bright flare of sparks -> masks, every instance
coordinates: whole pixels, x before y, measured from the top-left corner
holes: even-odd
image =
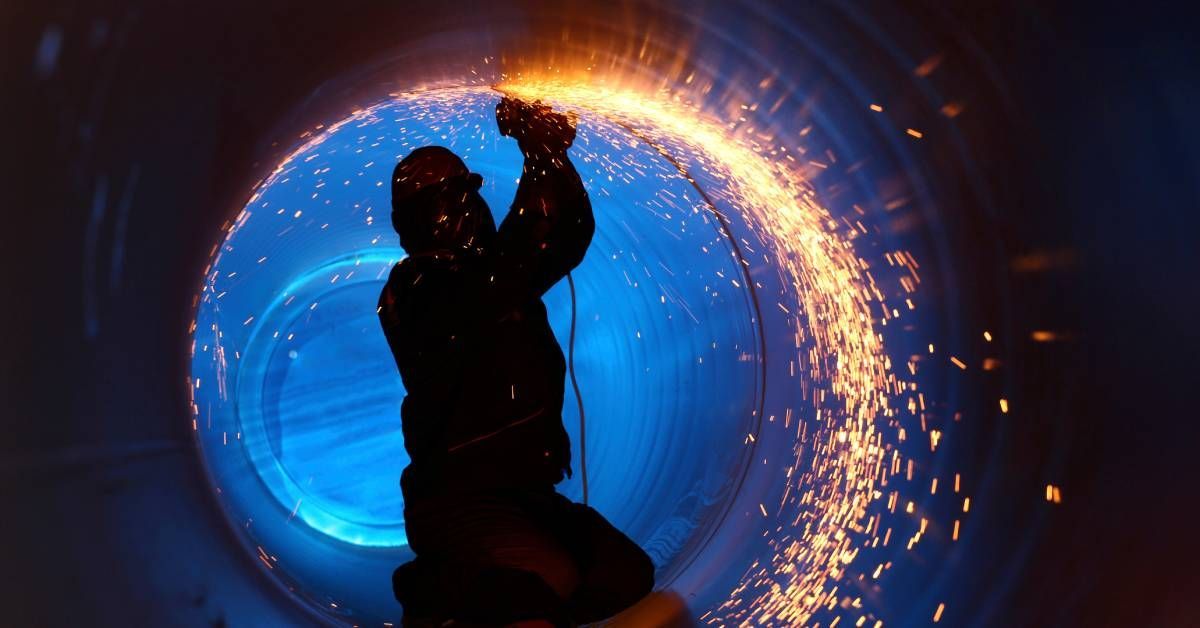
[[[772,532],[765,540],[772,552],[769,562],[752,564],[726,602],[704,616],[708,623],[806,624],[817,611],[837,603],[837,584],[862,545],[869,545],[879,533],[880,515],[872,516],[872,505],[880,500],[894,449],[888,446],[879,425],[895,414],[888,400],[908,387],[891,374],[872,308],[884,299],[851,242],[863,231],[842,226],[819,202],[782,147],[777,147],[782,158],[765,154],[777,148],[729,133],[727,127],[675,99],[581,84],[517,80],[501,88],[525,100],[542,100],[566,108],[582,108],[616,121],[663,147],[690,171],[702,170],[728,183],[718,193],[768,245],[769,256],[759,262],[777,267],[794,290],[792,301],[777,304],[795,317],[795,361],[805,367],[813,405],[798,423],[794,459],[785,469],[790,483],[775,511],[799,508],[800,515]],[[886,325],[891,309],[886,307],[880,324]]]
[[[801,157],[768,137],[730,131],[734,127],[665,92],[611,88],[583,82],[544,82],[520,79],[503,84],[504,91],[527,100],[540,99],[562,108],[584,110],[609,121],[658,149],[687,173],[702,173],[723,184],[708,190],[717,206],[711,212],[734,211],[758,240],[753,244],[742,237],[750,277],[763,267],[777,274],[792,291],[763,307],[783,310],[795,330],[790,362],[807,407],[786,410],[782,436],[761,434],[757,437],[794,438],[791,461],[772,461],[788,481],[777,504],[755,502],[764,522],[763,535],[747,542],[766,544],[757,561],[743,567],[742,579],[725,600],[700,616],[708,624],[808,625],[818,615],[841,606],[856,625],[881,625],[844,584],[861,549],[888,545],[892,537],[891,516],[898,510],[913,516],[914,504],[888,483],[895,476],[913,482],[913,459],[900,454],[908,423],[921,416],[920,431],[930,433],[930,449],[936,449],[941,433],[924,426],[925,399],[917,394],[915,383],[896,377],[879,329],[900,316],[901,309],[890,307],[868,264],[855,250],[855,240],[868,232],[861,224],[834,217],[822,204],[801,171]],[[259,193],[344,124],[360,124],[375,114],[369,107],[311,136],[260,185],[246,206],[254,205]],[[904,290],[911,294],[920,280],[912,255],[898,251],[887,254],[888,264],[902,269]],[[223,400],[227,359],[238,359],[235,349],[221,345],[222,332],[214,327],[212,352]],[[207,302],[220,298],[217,246],[200,297]],[[251,214],[245,210],[227,228],[225,247]],[[875,582],[890,564],[859,566]],[[924,518],[907,543],[910,550],[926,532],[928,522]],[[200,409],[193,401],[193,428],[197,427]],[[630,143],[630,137],[605,137],[613,143]],[[455,99],[456,90],[444,90],[438,98]],[[953,538],[957,541],[960,520],[953,521]],[[458,93],[478,93],[485,88],[463,88]],[[962,498],[956,474],[952,493]],[[915,361],[908,362],[907,372],[916,375]],[[737,288],[743,277],[728,278]],[[929,493],[938,492],[935,477]],[[198,378],[189,389],[201,387]]]

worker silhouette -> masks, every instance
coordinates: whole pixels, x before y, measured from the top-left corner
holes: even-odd
[[[567,152],[575,137],[575,120],[548,107],[504,97],[495,110],[500,133],[516,139],[525,161],[514,201],[499,230],[479,190],[483,180],[446,147],[417,148],[397,165],[392,178],[393,225],[408,256],[394,266],[379,300],[380,319],[407,391],[401,407],[405,446],[412,461],[401,474],[407,537],[417,557],[394,572],[393,591],[404,608],[404,626],[566,626],[606,619],[652,591],[654,566],[644,551],[590,507],[567,500],[553,486],[572,474],[570,443],[561,421],[566,363],[550,326],[541,296],[582,261],[595,229],[589,198]]]

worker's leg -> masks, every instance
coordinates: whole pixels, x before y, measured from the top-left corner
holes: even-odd
[[[526,570],[501,567],[442,563],[421,565],[420,559],[401,567],[394,578],[394,585],[398,600],[404,605],[404,627],[429,628],[440,626],[448,619],[455,619],[455,625],[472,626],[505,626],[521,622],[538,621],[557,627],[570,625],[569,612],[561,597],[535,573]]]
[[[411,545],[421,558],[437,565],[439,585],[442,591],[441,606],[451,612],[454,618],[482,624],[502,624],[531,619],[546,619],[556,624],[566,623],[565,601],[577,587],[579,576],[572,555],[507,494],[499,493],[457,496],[416,505],[406,510],[406,525]]]
[[[648,555],[634,542],[608,522],[599,512],[582,504],[577,504],[559,496],[557,507],[556,524],[568,533],[562,539],[575,558],[580,576],[579,586],[569,600],[573,620],[579,623],[595,622],[614,615],[630,606],[652,591],[654,584],[654,566]]]

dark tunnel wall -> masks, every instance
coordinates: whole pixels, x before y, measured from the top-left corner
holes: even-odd
[[[404,5],[329,6],[39,3],[0,8],[3,48],[4,190],[3,425],[0,446],[5,624],[18,625],[304,625],[318,620],[260,568],[227,523],[201,468],[187,420],[187,330],[197,279],[211,248],[254,184],[302,131],[412,81],[454,78],[484,54],[543,53],[568,23],[623,52],[641,45],[628,24],[656,33],[655,45],[693,39],[697,64],[736,84],[742,65],[770,68],[804,94],[864,92],[897,119],[940,120],[928,92],[951,95],[966,106],[949,133],[929,133],[914,158],[928,185],[923,226],[913,238],[943,276],[928,323],[947,341],[1004,329],[1004,377],[978,382],[963,407],[1006,394],[1015,407],[1007,422],[966,422],[945,465],[962,470],[980,496],[970,542],[922,575],[930,591],[890,593],[872,601],[910,625],[928,620],[927,608],[909,612],[909,602],[946,599],[949,625],[1182,623],[1193,575],[1181,559],[1195,551],[1179,496],[1191,493],[1174,467],[1188,452],[1187,406],[1172,365],[1185,360],[1197,336],[1183,324],[1194,296],[1177,274],[1195,264],[1190,242],[1196,197],[1195,123],[1187,108],[1196,92],[1183,19],[1165,14],[1118,15],[1093,6],[940,8],[934,5],[713,3],[702,8],[603,3],[529,3],[407,11]],[[728,543],[689,572],[694,580],[715,577],[739,547]],[[1052,509],[1039,495],[1049,481],[1064,487],[1064,503]],[[935,55],[942,67],[926,82],[913,69]],[[1056,330],[1059,342],[1034,342],[1035,330]],[[930,384],[952,399],[954,384]]]

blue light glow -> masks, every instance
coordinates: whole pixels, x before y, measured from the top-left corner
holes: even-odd
[[[375,316],[376,299],[391,265],[403,255],[389,221],[388,177],[394,164],[413,148],[434,143],[450,147],[486,180],[482,191],[499,223],[516,189],[521,159],[514,142],[496,133],[492,108],[499,97],[486,89],[458,89],[396,97],[320,132],[265,180],[237,219],[207,272],[197,315],[192,373],[198,441],[229,517],[276,575],[323,607],[360,617],[395,619],[400,613],[388,590],[390,570],[407,558],[398,478],[405,463],[398,411],[404,390]],[[664,158],[608,121],[584,114],[572,156],[591,195],[599,227],[591,249],[574,275],[578,291],[577,371],[586,407],[591,503],[648,550],[661,568],[673,564],[715,524],[721,506],[730,496],[762,384],[758,376],[756,324],[728,243],[690,183]],[[565,281],[545,296],[555,334],[566,342],[570,302]],[[578,467],[579,422],[575,400],[567,398],[563,412]],[[572,499],[581,499],[579,474],[558,488]]]

